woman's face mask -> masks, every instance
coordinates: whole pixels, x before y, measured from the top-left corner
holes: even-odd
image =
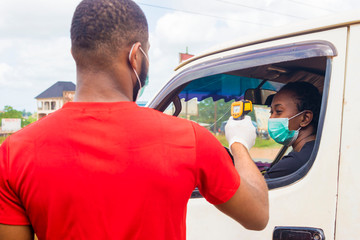
[[[294,142],[297,138],[301,127],[299,129],[295,130],[289,130],[289,120],[290,120],[298,116],[304,112],[305,111],[303,111],[299,113],[290,118],[269,118],[268,123],[268,131],[270,135],[277,143],[282,144],[288,146],[294,143]]]

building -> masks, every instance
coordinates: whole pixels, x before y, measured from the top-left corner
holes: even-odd
[[[188,47],[186,47],[186,53],[179,53],[179,63],[181,63],[189,59],[195,55],[193,55],[188,53]]]
[[[70,82],[59,81],[47,89],[36,97],[35,98],[37,101],[37,108],[38,116],[37,114],[38,119],[39,119],[46,116],[51,113],[61,108],[66,102],[73,101],[75,93],[76,86],[74,83]]]

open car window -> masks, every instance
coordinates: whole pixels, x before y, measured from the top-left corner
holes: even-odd
[[[176,96],[180,100],[176,103],[171,103],[164,113],[171,115],[175,115],[179,117],[194,121],[208,129],[221,142],[224,147],[229,147],[225,137],[225,125],[230,116],[231,104],[235,101],[244,100],[245,90],[256,88],[264,81],[260,79],[244,77],[228,74],[218,74],[194,80],[187,84],[181,92]],[[254,161],[258,162],[259,166],[266,166],[272,162],[282,146],[271,139],[267,131],[267,121],[270,115],[270,110],[269,106],[260,104],[253,104],[253,111],[248,114],[251,118],[252,122],[256,129],[257,136],[255,146],[249,151]],[[284,85],[281,83],[267,81],[263,84],[263,88],[275,93]]]
[[[230,107],[232,102],[247,99],[253,101],[253,112],[249,113],[257,132],[257,137],[255,145],[250,151],[251,158],[257,163],[260,170],[278,161],[291,150],[276,143],[270,137],[267,130],[267,121],[270,115],[271,95],[275,93],[285,84],[289,82],[303,81],[312,83],[323,95],[317,138],[313,152],[307,164],[294,173],[287,176],[266,180],[270,189],[285,186],[303,178],[311,167],[316,155],[318,144],[321,138],[322,124],[325,112],[329,78],[331,70],[331,58],[336,55],[336,50],[329,42],[303,42],[294,45],[284,46],[231,55],[203,62],[184,70],[175,76],[160,92],[149,105],[168,114],[194,121],[207,128],[227,148],[227,144],[224,134],[224,127],[230,115]]]

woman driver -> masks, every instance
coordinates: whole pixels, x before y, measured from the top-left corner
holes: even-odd
[[[317,88],[311,84],[306,82],[292,82],[294,83],[289,83],[282,87],[279,92],[275,95],[271,104],[271,115],[268,124],[268,131],[270,135],[276,142],[287,146],[291,145],[293,149],[289,154],[285,156],[278,162],[269,168],[265,174],[265,178],[274,178],[284,176],[293,173],[306,163],[310,157],[314,146],[316,135],[321,102],[321,96]]]

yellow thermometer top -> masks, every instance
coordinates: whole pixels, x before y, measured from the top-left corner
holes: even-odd
[[[252,106],[252,102],[248,100],[240,100],[242,101],[233,102],[231,106],[231,114],[234,119],[243,119],[246,114],[252,111],[253,107]]]

